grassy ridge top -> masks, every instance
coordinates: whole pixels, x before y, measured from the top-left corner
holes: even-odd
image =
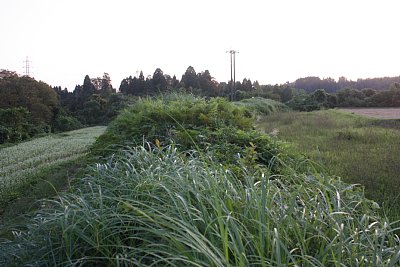
[[[142,145],[147,142],[159,147],[174,145],[181,151],[197,150],[204,158],[210,157],[214,162],[222,165],[229,169],[234,171],[238,165],[243,164],[252,169],[259,168],[265,168],[276,174],[285,169],[283,165],[291,164],[295,167],[294,161],[299,160],[296,155],[285,152],[286,144],[278,141],[253,129],[254,121],[254,113],[246,107],[235,105],[222,98],[215,98],[208,100],[190,95],[171,94],[161,98],[139,100],[131,107],[120,114],[110,125],[104,135],[100,136],[94,145],[92,151],[98,155],[109,155],[126,145],[131,146]]]

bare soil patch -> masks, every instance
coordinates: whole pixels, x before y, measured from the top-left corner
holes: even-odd
[[[400,119],[400,108],[343,108],[342,111],[348,112],[356,114],[375,118],[382,119]]]

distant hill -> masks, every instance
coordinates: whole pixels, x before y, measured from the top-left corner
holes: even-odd
[[[340,77],[337,82],[334,78],[321,78],[314,76],[308,76],[310,77],[300,78],[290,85],[297,89],[302,89],[307,92],[311,92],[315,91],[319,89],[325,89],[326,92],[331,93],[335,92],[342,89],[347,88],[359,89],[359,90],[367,88],[378,90],[388,90],[392,85],[396,83],[400,83],[400,76],[392,77],[375,78],[359,79],[356,81],[349,80],[344,77]]]

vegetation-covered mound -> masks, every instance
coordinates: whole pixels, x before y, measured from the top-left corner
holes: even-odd
[[[254,120],[251,112],[246,108],[231,104],[227,100],[220,98],[215,98],[208,100],[190,95],[170,94],[163,98],[139,100],[131,108],[127,109],[111,123],[105,134],[100,137],[95,144],[93,150],[102,156],[111,154],[117,149],[126,146],[137,146],[149,142],[156,146],[161,147],[173,144],[181,151],[196,150],[200,152],[202,156],[212,158],[213,162],[223,165],[228,169],[235,170],[237,166],[243,164],[252,169],[259,169],[259,167],[267,167],[275,173],[280,173],[283,165],[292,164],[295,159],[285,151],[285,144],[278,141],[253,129]]]
[[[88,168],[85,177],[68,192],[53,200],[34,216],[26,231],[15,231],[15,240],[3,241],[0,248],[0,263],[5,265],[66,266],[395,266],[399,263],[400,240],[394,233],[395,229],[375,212],[372,203],[354,186],[349,186],[338,179],[314,172],[312,166],[288,152],[284,145],[251,129],[251,119],[246,117],[247,111],[220,99],[207,101],[189,96],[171,96],[162,100],[142,100],[118,117],[96,144],[97,153],[101,151],[107,160]],[[297,168],[299,161],[304,167]]]

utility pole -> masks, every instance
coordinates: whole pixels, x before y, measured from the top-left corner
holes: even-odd
[[[236,83],[235,72],[236,74],[235,67],[235,57],[236,53],[240,53],[239,52],[234,50],[229,50],[231,51],[227,51],[227,53],[230,53],[230,57],[231,73],[231,98],[230,96],[231,101],[235,101],[236,97]]]
[[[28,56],[26,56],[26,60],[22,62],[25,63],[24,70],[25,68],[25,76],[30,76],[30,65],[31,61],[28,60]]]

